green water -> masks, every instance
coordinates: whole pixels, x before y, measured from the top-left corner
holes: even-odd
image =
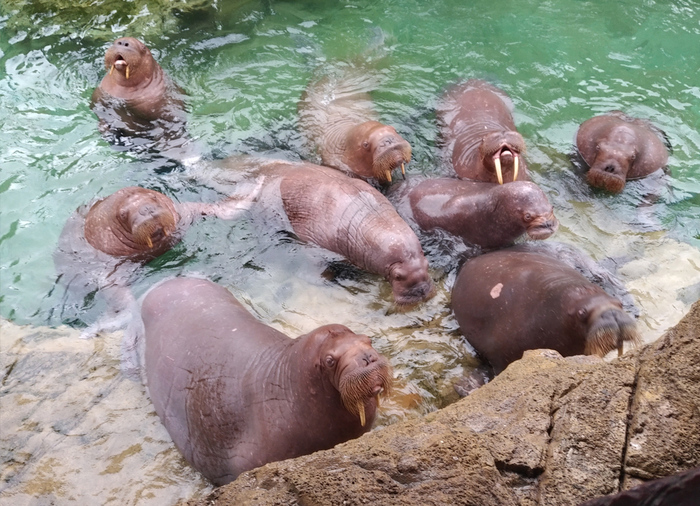
[[[98,133],[88,100],[103,74],[103,51],[117,37],[128,35],[143,39],[167,73],[188,93],[188,130],[204,149],[220,156],[241,152],[263,152],[293,159],[307,156],[296,128],[296,103],[317,68],[371,55],[383,78],[373,97],[382,120],[395,126],[414,148],[409,174],[438,174],[434,106],[444,87],[471,76],[489,79],[513,97],[515,123],[527,142],[530,170],[551,200],[562,226],[553,239],[575,244],[598,259],[613,258],[642,311],[639,324],[647,342],[677,321],[700,293],[700,5],[693,1],[469,1],[145,2],[36,2],[2,0],[0,11],[0,315],[18,324],[83,326],[102,311],[99,299],[83,310],[69,304],[55,274],[51,256],[66,218],[80,205],[130,184],[154,188],[182,201],[212,198],[210,193],[175,173],[160,170],[161,162],[114,149]],[[254,228],[249,219],[233,224],[208,220],[195,225],[173,251],[147,266],[133,284],[137,296],[162,277],[189,272],[204,274],[229,288],[263,320],[293,335],[335,321],[372,336],[376,347],[391,358],[398,384],[395,397],[388,402],[380,425],[433,410],[454,399],[450,383],[473,364],[448,308],[451,278],[435,275],[439,290],[435,299],[406,315],[388,314],[391,290],[379,277],[366,275],[330,283],[320,276],[323,266],[314,250]],[[645,182],[631,183],[618,197],[591,191],[572,169],[568,156],[577,126],[591,116],[613,109],[648,118],[667,133],[673,147],[665,189],[648,212],[656,226],[640,227],[637,208],[646,190]],[[99,482],[127,503],[143,502],[143,487],[163,488],[156,497],[173,501],[203,484],[197,476],[181,472],[190,487],[151,482],[129,466]],[[27,362],[46,373],[35,377],[35,395],[61,375],[52,368],[84,368],[82,358],[33,363],[34,345],[26,347]],[[126,395],[144,408],[137,415],[111,408],[101,415],[135,426],[143,412],[150,413],[150,426],[157,426],[143,391]],[[111,377],[117,374],[116,344],[102,349],[97,343],[93,367]],[[58,502],[89,496],[90,485],[71,480],[67,471],[56,480],[72,492]],[[146,430],[131,438],[144,447],[154,436]],[[35,423],[51,427],[52,413],[45,413]],[[96,458],[113,459],[115,455],[95,451]],[[31,488],[29,497],[50,493]],[[145,462],[153,455],[134,450]],[[42,473],[36,469],[28,475],[40,480]]]

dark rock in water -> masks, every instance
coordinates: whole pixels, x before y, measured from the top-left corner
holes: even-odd
[[[580,506],[695,506],[700,504],[700,466],[683,473],[651,481],[617,494],[594,499],[581,504]]]

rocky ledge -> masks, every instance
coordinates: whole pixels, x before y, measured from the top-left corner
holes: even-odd
[[[509,366],[502,374],[469,396],[440,411],[374,431],[332,449],[291,460],[269,464],[241,475],[235,482],[215,490],[202,501],[190,501],[189,505],[372,504],[406,505],[410,504],[515,505],[576,505],[593,498],[626,490],[648,480],[664,477],[700,466],[700,302],[695,303],[685,318],[656,342],[609,362],[585,356],[563,358],[552,350],[534,350]]]

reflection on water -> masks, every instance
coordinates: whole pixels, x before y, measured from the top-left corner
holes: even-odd
[[[103,74],[103,51],[119,35],[142,37],[167,73],[188,93],[188,129],[204,151],[219,155],[260,152],[295,160],[305,154],[296,126],[296,103],[318,66],[366,55],[368,47],[384,46],[374,61],[383,81],[372,97],[383,122],[391,124],[414,146],[409,174],[439,174],[434,106],[443,88],[457,80],[474,76],[491,80],[513,97],[515,123],[526,140],[531,174],[552,201],[561,226],[553,239],[574,244],[616,270],[641,308],[640,330],[648,343],[677,321],[700,295],[700,90],[696,82],[700,53],[689,51],[700,37],[700,13],[691,0],[666,3],[578,1],[534,2],[477,1],[339,2],[169,2],[166,8],[145,0],[128,3],[105,0],[80,9],[34,11],[20,3],[4,2],[0,22],[0,124],[0,315],[19,325],[91,324],[105,308],[98,296],[83,310],[58,287],[51,256],[64,222],[78,206],[132,184],[159,190],[177,201],[216,200],[219,194],[184,177],[174,164],[113,149],[101,138],[88,100]],[[15,503],[169,504],[208,485],[180,459],[152,409],[144,388],[119,375],[118,333],[86,342],[75,339],[79,332],[61,327],[54,332],[4,323],[0,329],[3,380],[0,389],[0,451],[3,463],[1,493]],[[380,277],[351,270],[331,281],[325,273],[330,256],[272,231],[259,230],[251,218],[232,223],[206,219],[191,228],[181,244],[143,269],[133,283],[137,297],[159,279],[196,271],[227,287],[260,319],[293,337],[332,321],[372,337],[375,348],[390,358],[396,377],[396,390],[381,412],[380,426],[434,410],[456,399],[451,383],[476,363],[449,310],[449,292],[455,274],[432,270],[439,291],[435,298],[408,313],[392,313],[390,286]],[[579,123],[610,108],[649,118],[668,134],[674,149],[669,161],[672,173],[659,185],[647,180],[629,183],[622,195],[612,196],[590,189],[573,169],[567,155]],[[640,205],[651,192],[656,196],[652,204]]]

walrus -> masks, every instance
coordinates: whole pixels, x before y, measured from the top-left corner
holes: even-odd
[[[190,138],[186,131],[186,111],[183,91],[178,87],[155,60],[147,46],[132,36],[116,39],[105,52],[104,63],[107,73],[94,91],[91,100],[91,108],[98,118],[100,131],[112,144],[124,144],[135,150],[155,147],[166,156],[181,159],[191,156],[199,156],[196,147],[190,145]]]
[[[526,146],[522,135],[517,132],[512,115],[513,106],[511,100],[503,91],[484,81],[476,79],[471,79],[447,90],[438,106],[437,117],[440,128],[441,141],[444,146],[443,155],[450,163],[458,177],[477,181],[501,183],[519,180],[528,181],[527,165],[524,156]]]
[[[586,178],[590,185],[614,193],[619,193],[624,189],[626,181],[643,178],[660,169],[666,170],[668,158],[667,140],[664,133],[647,120],[629,116],[620,111],[613,111],[588,119],[581,124],[576,134],[576,147],[579,155],[588,168]]]
[[[259,321],[246,310],[226,288],[204,279],[176,278],[164,282],[151,289],[143,300],[141,310],[145,341],[145,373],[149,393],[156,411],[177,447],[190,464],[217,486],[233,481],[240,473],[267,463],[312,453],[360,436],[371,429],[379,406],[379,396],[390,392],[393,374],[387,360],[375,351],[368,336],[356,334],[343,325],[326,325],[293,339]]]
[[[141,265],[161,255],[179,243],[189,226],[200,217],[211,215],[228,220],[237,219],[251,204],[261,188],[261,182],[244,200],[226,199],[217,203],[175,202],[160,192],[139,187],[129,187],[123,188],[103,199],[79,207],[68,219],[59,237],[58,246],[53,256],[56,269],[60,282],[80,301],[91,292],[100,291],[107,302],[110,314],[85,330],[81,337],[92,337],[101,331],[119,328],[129,318],[129,310],[135,301],[128,286],[130,278]]]
[[[516,247],[483,254],[467,261],[462,267],[456,279],[452,292],[452,307],[461,331],[467,340],[498,374],[510,363],[521,358],[524,351],[530,349],[554,349],[564,356],[591,354],[602,356],[615,349],[621,354],[623,342],[628,341],[638,345],[640,339],[634,321],[622,308],[622,303],[588,280],[577,271],[552,256],[521,250]]]
[[[400,309],[406,309],[430,298],[436,293],[428,268],[428,264],[417,236],[410,227],[398,214],[387,198],[365,181],[350,177],[335,169],[306,162],[293,162],[253,157],[232,157],[216,163],[217,170],[194,177],[209,179],[209,184],[225,184],[217,191],[226,192],[225,182],[235,180],[242,173],[247,177],[263,177],[264,184],[254,210],[263,226],[293,233],[301,241],[314,244],[339,255],[358,268],[384,277],[390,282],[395,305]]]
[[[298,106],[300,130],[320,156],[322,164],[341,170],[347,174],[384,185],[392,182],[392,172],[399,167],[405,179],[405,166],[411,159],[411,145],[399,135],[394,127],[380,122],[369,93],[375,84],[371,72],[349,65],[341,77],[327,76],[311,81],[304,93]]]
[[[422,231],[429,232],[440,229],[460,238],[465,244],[478,246],[484,250],[500,248],[511,245],[525,233],[531,240],[542,240],[551,236],[558,229],[558,221],[544,192],[534,183],[527,181],[515,181],[511,184],[504,185],[448,178],[440,178],[419,180],[413,179],[392,187],[387,196],[402,217]]]

